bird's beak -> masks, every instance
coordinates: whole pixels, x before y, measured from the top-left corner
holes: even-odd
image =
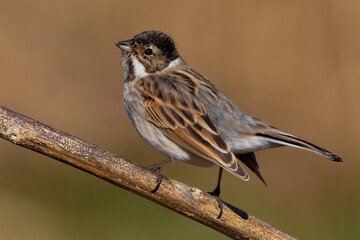
[[[132,50],[131,45],[133,41],[132,39],[124,41],[119,41],[114,44],[122,50],[127,52],[131,52]]]

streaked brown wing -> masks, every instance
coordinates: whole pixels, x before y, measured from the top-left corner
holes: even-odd
[[[204,107],[201,102],[197,100],[196,96],[191,97],[187,97],[179,90],[182,86],[178,84],[169,85],[159,84],[157,77],[146,77],[141,80],[140,88],[143,98],[143,102],[146,109],[146,116],[148,120],[160,128],[167,137],[184,149],[198,157],[208,160],[219,165],[235,175],[245,180],[249,178],[245,170],[238,162],[236,158],[220,135],[219,132],[207,115]],[[176,79],[171,79],[171,81],[183,81],[187,87],[191,88],[195,95],[197,84],[191,81],[190,76],[185,76],[177,75]]]

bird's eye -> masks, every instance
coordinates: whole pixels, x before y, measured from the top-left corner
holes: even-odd
[[[147,55],[149,55],[153,54],[153,50],[149,48],[145,49],[144,53]]]

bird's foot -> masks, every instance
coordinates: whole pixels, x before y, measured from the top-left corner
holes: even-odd
[[[161,168],[163,165],[168,163],[171,162],[171,158],[168,158],[164,160],[156,163],[150,166],[147,166],[146,168],[154,172],[155,172],[156,176],[157,176],[156,180],[157,184],[153,190],[150,192],[154,193],[158,190],[162,181],[162,176],[160,172]]]
[[[212,192],[207,192],[215,198],[218,203],[218,206],[220,210],[220,212],[217,218],[218,219],[220,219],[222,215],[223,211],[223,204],[224,206],[223,200],[219,197],[220,193],[220,187],[217,186]]]
[[[160,172],[161,168],[161,165],[157,163],[154,164],[149,166],[144,167],[152,171],[156,174],[156,186],[151,191],[151,193],[155,193],[159,188],[161,184],[162,180],[162,176]]]

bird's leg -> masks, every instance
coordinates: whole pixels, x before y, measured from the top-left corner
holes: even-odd
[[[218,203],[218,207],[220,208],[220,212],[217,218],[218,219],[220,219],[222,215],[223,209],[223,202],[219,196],[220,194],[220,187],[221,181],[223,170],[223,168],[221,167],[219,167],[219,172],[217,184],[216,188],[211,192],[209,192],[209,194],[215,197]]]
[[[221,181],[223,170],[223,168],[221,167],[219,167],[219,171],[217,185],[215,189],[211,192],[209,192],[209,194],[215,196],[219,197],[220,193],[220,187]]]
[[[171,158],[168,158],[164,160],[156,163],[152,165],[148,166],[145,167],[150,170],[155,172],[157,177],[156,181],[157,183],[157,184],[153,190],[150,192],[154,193],[158,190],[162,181],[162,176],[160,172],[162,166],[170,162],[171,162]]]

